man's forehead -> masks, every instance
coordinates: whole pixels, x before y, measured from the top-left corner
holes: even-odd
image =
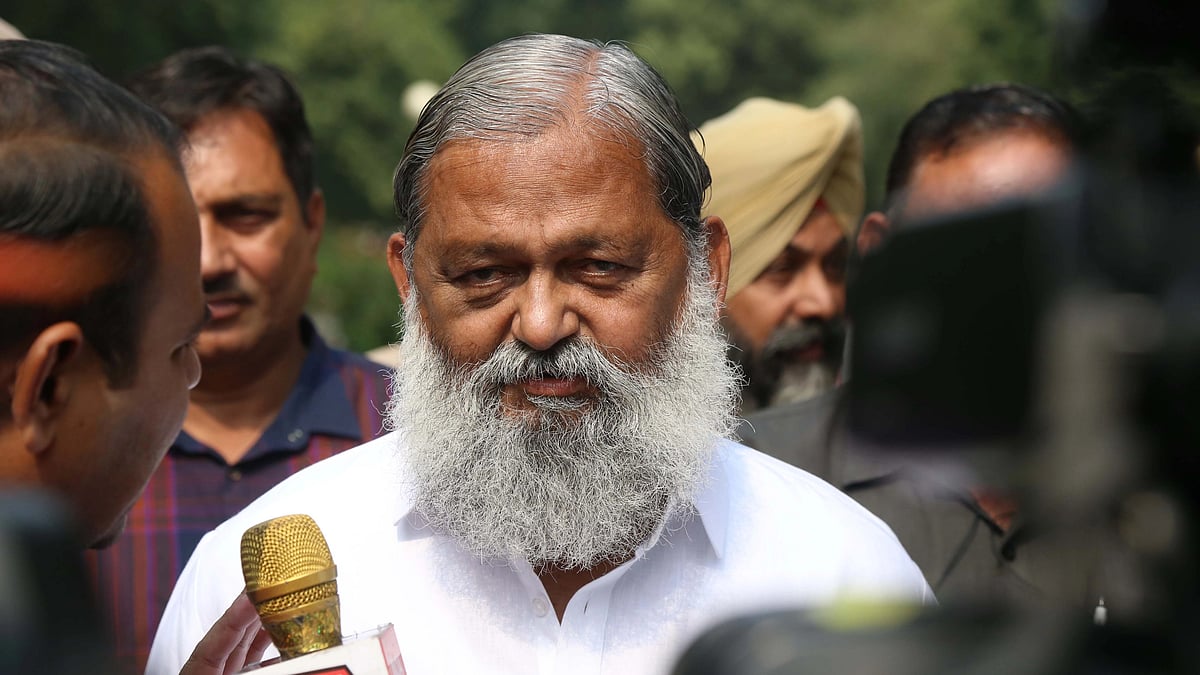
[[[911,179],[901,199],[903,215],[909,219],[973,209],[1004,200],[1031,196],[1051,187],[1064,176],[1070,162],[1069,150],[1059,142],[1039,133],[1019,130],[989,136],[943,153],[930,154],[921,158],[914,167]]]
[[[434,212],[450,203],[475,202],[494,205],[509,202],[531,212],[567,197],[598,194],[619,186],[631,202],[645,201],[643,197],[656,195],[657,191],[635,141],[605,133],[596,125],[558,125],[532,137],[515,136],[502,139],[458,139],[445,143],[431,159],[425,177],[425,198],[428,211]]]
[[[186,129],[188,143],[193,146],[206,146],[212,143],[214,134],[233,128],[242,128],[264,136],[274,142],[274,133],[266,118],[259,112],[251,107],[227,106],[214,109],[204,113],[195,119]]]
[[[534,134],[508,133],[474,137],[455,138],[444,142],[430,160],[426,175],[463,168],[470,169],[482,163],[513,163],[532,157],[546,163],[547,171],[591,162],[601,169],[622,170],[635,167],[649,179],[643,160],[644,153],[641,143],[631,136],[613,130],[598,121],[581,118],[573,119],[549,126]]]
[[[574,128],[515,141],[457,141],[443,147],[431,162],[433,170],[426,176],[425,209],[421,230],[413,249],[414,260],[438,261],[437,265],[468,265],[491,259],[540,259],[545,262],[566,256],[588,254],[650,261],[678,252],[685,239],[683,229],[663,210],[643,159],[624,144]]]
[[[468,138],[451,140],[443,144],[430,160],[425,176],[426,185],[430,186],[447,175],[460,171],[470,171],[494,161],[505,161],[508,155],[519,148],[511,147],[521,143],[524,139],[516,138],[501,140],[484,140]]]
[[[247,108],[222,108],[205,114],[196,121],[187,131],[187,146],[183,154],[184,165],[189,175],[196,169],[201,168],[246,166],[251,177],[261,174],[272,168],[283,169],[283,159],[273,131],[265,118],[257,111]],[[261,146],[248,151],[247,143]]]
[[[848,236],[832,212],[822,206],[818,206],[813,210],[796,231],[788,245],[804,250],[811,250],[831,247],[847,240]]]

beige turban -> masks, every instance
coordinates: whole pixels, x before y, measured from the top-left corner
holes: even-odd
[[[2,19],[0,19],[0,40],[15,39],[24,39],[24,35],[13,26]]]
[[[853,234],[863,213],[864,197],[861,123],[857,109],[844,98],[836,97],[814,109],[764,98],[750,98],[729,112],[700,126],[703,141],[692,135],[710,169],[713,181],[704,215],[721,216],[729,231],[732,247],[732,260],[727,295],[731,297],[756,278],[785,247],[821,198],[848,236]]]

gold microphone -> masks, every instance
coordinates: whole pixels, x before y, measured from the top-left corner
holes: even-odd
[[[310,516],[299,514],[275,518],[246,529],[241,541],[241,560],[247,595],[254,604],[262,622],[284,660],[342,644],[339,601],[336,580],[336,568],[323,534]]]

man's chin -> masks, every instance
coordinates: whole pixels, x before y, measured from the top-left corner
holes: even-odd
[[[204,370],[215,368],[219,368],[228,364],[237,363],[246,351],[240,344],[231,344],[227,341],[214,341],[200,346],[196,349],[197,355]]]
[[[770,399],[770,405],[774,406],[800,402],[815,398],[833,389],[837,382],[837,368],[825,361],[792,363],[781,368]]]
[[[128,521],[128,512],[121,514],[113,523],[109,529],[87,546],[91,549],[105,549],[112,545],[125,529]]]
[[[203,366],[208,367],[237,362],[254,352],[267,339],[262,330],[244,321],[232,321],[217,327],[207,327],[199,336],[196,343],[196,352]]]
[[[501,392],[501,406],[502,414],[515,418],[539,418],[545,414],[580,414],[595,409],[597,399],[591,390],[572,395],[532,395],[518,388],[506,387]]]
[[[516,407],[503,406],[501,413],[505,418],[520,423],[530,433],[555,430],[559,431],[576,428],[586,416],[595,411],[597,405],[593,399],[583,398],[573,398],[571,399],[556,399],[552,401],[527,401],[524,405]]]

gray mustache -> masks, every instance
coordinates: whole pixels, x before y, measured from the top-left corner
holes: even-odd
[[[834,350],[839,349],[845,337],[845,324],[841,321],[810,321],[798,326],[782,328],[774,332],[763,349],[761,356],[765,359],[775,358],[786,352],[796,349],[804,348],[816,344],[822,344],[828,350]]]
[[[611,392],[621,389],[629,376],[620,366],[607,358],[591,341],[573,336],[545,351],[537,351],[519,342],[507,342],[498,347],[492,355],[468,375],[468,385],[494,391],[500,387],[524,380],[546,378],[581,378],[602,392]]]

